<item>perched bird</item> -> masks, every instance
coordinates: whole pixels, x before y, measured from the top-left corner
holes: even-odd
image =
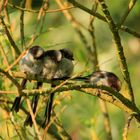
[[[59,61],[56,72],[53,78],[55,79],[56,78],[58,79],[61,78],[59,79],[64,78],[69,78],[73,72],[74,66],[72,61],[74,60],[73,55],[73,54],[70,50],[65,48],[65,49],[58,50],[60,51],[62,56],[61,61]],[[49,96],[46,107],[45,113],[44,115],[45,119],[42,126],[43,127],[47,126],[49,124],[50,120],[52,107],[54,95],[56,93],[52,92]],[[55,86],[54,84],[53,86]]]
[[[87,81],[91,83],[91,84],[104,85],[112,88],[116,91],[120,91],[121,87],[121,81],[119,79],[114,73],[105,71],[96,71],[94,72],[90,75],[87,77],[86,76]]]
[[[45,78],[49,80],[52,80],[57,70],[59,62],[61,61],[62,57],[62,55],[60,51],[58,50],[49,50],[44,52],[43,61],[43,68],[40,75]],[[36,111],[37,106],[39,98],[39,95],[35,95],[32,100],[32,108],[34,114]],[[31,127],[32,125],[32,119],[30,114],[29,114],[26,119],[24,123],[24,125],[26,125],[30,124]],[[40,87],[40,85],[41,87],[43,83],[39,83],[39,85],[36,85]]]
[[[39,46],[34,46],[30,48],[22,58],[19,63],[20,70],[25,73],[27,74],[38,75],[42,72],[43,66],[44,51],[43,48],[42,48]],[[16,98],[11,109],[13,111],[14,109],[17,113],[19,111],[19,107],[21,99],[20,95],[19,97],[16,97]],[[27,79],[23,79],[21,85],[22,89],[24,89],[27,81]]]
[[[72,61],[74,60],[73,58],[73,54],[70,50],[66,49],[63,49],[59,50],[49,50],[45,52],[44,56],[44,60],[43,69],[41,75],[47,79],[53,80],[54,79],[68,78],[72,73],[73,71],[74,66]],[[46,109],[44,116],[45,120],[44,118],[43,127],[44,127],[49,123],[51,114],[51,110],[53,101],[54,93],[51,93],[47,102]],[[33,113],[35,113],[39,97],[39,95],[35,95],[32,101],[32,105]],[[32,125],[32,120],[30,115],[28,115],[26,119],[24,124],[26,125],[30,124],[31,127]],[[56,85],[51,85],[54,86]]]

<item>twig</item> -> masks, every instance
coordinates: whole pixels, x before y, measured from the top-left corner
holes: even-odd
[[[106,18],[98,13],[96,11],[96,13],[91,10],[80,4],[74,0],[67,0],[74,5],[76,7],[77,7],[82,10],[90,14],[91,15],[92,15],[105,22],[107,22]],[[140,38],[140,33],[138,33],[132,30],[127,27],[125,27],[125,30],[121,25],[120,29],[130,34],[131,34],[136,37]]]
[[[9,41],[13,47],[17,55],[21,54],[20,53],[20,51],[13,39],[11,35],[10,34],[10,33],[3,19],[3,17],[0,17],[0,21],[2,24],[5,30],[5,32],[9,40]]]
[[[64,10],[66,11],[62,11],[65,16],[71,23],[75,30],[78,34],[81,40],[88,52],[89,54],[90,52],[90,56],[92,56],[91,49],[91,48],[88,44],[88,42],[86,38],[82,32],[79,26],[80,24],[68,10]],[[64,8],[65,6],[62,2],[62,0],[55,0],[59,6],[60,8]]]
[[[36,10],[28,9],[17,6],[10,3],[8,3],[8,7],[9,6],[13,8],[15,8],[22,11],[35,13],[39,13],[40,10]],[[48,13],[60,12],[64,10],[67,10],[75,8],[74,6],[69,6],[64,8],[58,9],[46,10],[43,12]]]
[[[9,64],[8,59],[4,50],[0,41],[0,50],[2,54],[4,61],[7,67],[8,66],[9,68]]]
[[[92,41],[92,48],[90,50],[92,55],[93,61],[92,59],[94,67],[93,69],[96,70],[94,71],[99,70],[99,66],[97,52],[96,42],[95,35],[95,29],[93,23],[95,19],[95,16],[91,16],[90,14],[90,18],[88,31],[91,37]],[[98,4],[99,3],[95,2],[95,5],[92,6],[92,11],[95,11],[93,12],[97,11]]]
[[[18,131],[17,126],[16,128],[15,124],[11,118],[10,116],[10,120],[12,124],[13,125],[16,132],[20,140],[22,140],[22,138],[19,132]]]
[[[20,20],[20,30],[21,42],[22,50],[23,50],[25,43],[24,30],[24,11],[21,11]],[[24,9],[26,1],[27,0],[22,0],[21,3],[21,7],[23,7]]]
[[[121,28],[121,30],[133,35],[138,38],[140,38],[140,34],[135,31],[131,29],[126,26],[122,25]]]
[[[124,53],[122,44],[121,43],[121,39],[118,32],[117,28],[111,16],[109,10],[108,12],[108,8],[107,5],[106,5],[104,0],[98,0],[100,3],[102,7],[102,9],[106,17],[106,19],[110,28],[110,29],[112,32],[114,40],[116,45],[116,49],[117,51],[118,57],[120,64],[121,71],[123,75],[125,82],[129,91],[128,94],[129,92],[130,97],[134,104],[134,96],[132,87],[129,74],[126,60]]]
[[[123,140],[127,140],[128,131],[130,127],[130,124],[133,118],[133,115],[130,115],[128,118],[128,119],[124,128],[123,135]]]
[[[95,17],[94,16],[90,16],[89,28],[88,30],[90,35],[92,39],[92,47],[91,51],[93,58],[93,64],[94,68],[93,68],[95,71],[100,70],[99,64],[98,61],[97,49],[96,44],[95,35],[95,31],[93,23],[95,19]],[[102,100],[99,97],[99,101],[98,99],[100,106],[103,116],[104,122],[104,126],[106,133],[106,139],[108,140],[112,140],[112,136],[111,129],[110,120],[109,116],[106,102]],[[93,6],[92,7],[92,11],[96,12],[97,11],[98,3],[99,2],[95,2]],[[99,92],[99,95],[101,91],[99,90],[96,91]]]
[[[4,74],[13,84],[17,87],[18,91],[21,91],[21,87],[19,83],[7,72],[6,72],[0,68],[0,73]]]
[[[99,100],[100,106],[103,116],[104,121],[104,125],[106,133],[106,139],[108,140],[112,140],[111,126],[110,121],[109,115],[108,111],[107,104],[106,102],[100,99]]]
[[[37,126],[36,119],[35,121],[35,116],[32,109],[30,102],[31,101],[27,98],[26,100],[30,114],[33,122],[36,133],[39,140],[42,140],[41,135]]]
[[[121,26],[121,24],[122,26],[130,12],[134,6],[137,0],[130,0],[129,4],[126,10],[121,18],[119,23],[117,25],[120,29]]]
[[[26,52],[26,50],[22,52],[19,56],[11,65],[6,68],[5,72],[9,71],[9,70],[17,64]]]

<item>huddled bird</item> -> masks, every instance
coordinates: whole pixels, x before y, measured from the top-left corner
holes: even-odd
[[[65,48],[66,49],[56,50],[48,50],[44,52],[43,59],[43,68],[41,73],[41,77],[42,76],[47,79],[50,80],[62,78],[67,78],[72,74],[74,66],[72,61],[74,60],[73,58],[73,54],[70,50]],[[44,116],[45,117],[44,121],[43,126],[48,124],[50,120],[52,104],[53,102],[54,93],[53,93],[51,94],[50,94],[47,102],[46,109]],[[32,100],[32,105],[33,113],[37,112],[36,111],[37,106],[39,98],[39,95],[35,95]],[[32,119],[30,114],[29,114],[26,119],[24,125],[28,125],[32,126]],[[39,87],[44,83],[38,82],[39,85],[36,86]],[[51,85],[54,86],[56,85]]]
[[[42,71],[43,67],[43,61],[44,53],[44,49],[39,46],[34,46],[30,48],[22,58],[19,63],[20,70],[25,73],[28,74],[36,75],[40,75]],[[21,100],[21,96],[18,96],[14,101],[13,105],[11,109],[13,111],[18,112],[19,110]],[[26,85],[27,81],[27,79],[23,79],[21,83],[22,90],[23,89],[24,89]],[[39,87],[38,85],[37,87]]]
[[[58,79],[63,79],[70,78],[73,72],[74,67],[73,60],[74,60],[72,51],[66,48],[58,50],[49,50],[45,51],[42,47],[38,46],[34,46],[30,48],[22,58],[19,63],[20,70],[23,72],[27,74],[31,74],[35,76],[40,76],[44,78],[52,81],[51,86],[54,87],[57,85],[54,85],[53,80]],[[108,86],[112,88],[116,91],[120,91],[121,87],[121,82],[117,76],[114,73],[106,71],[98,70],[100,71],[95,71],[91,74],[87,76],[78,78],[86,82],[93,84],[102,85]],[[53,91],[49,96],[47,101],[46,103],[46,107],[43,120],[42,127],[46,127],[49,124],[50,120],[52,107],[53,103],[53,99],[55,94]],[[39,94],[38,94],[34,96],[33,96],[31,104],[32,110],[35,115],[39,99]],[[14,101],[13,105],[11,109],[13,111],[14,111],[18,112],[19,110],[21,100],[21,96],[18,96]],[[32,119],[30,114],[28,114],[25,120],[24,125],[28,125],[32,126]],[[21,83],[22,90],[26,87],[27,79],[23,79]],[[37,80],[37,84],[35,88],[38,89],[42,87],[43,83],[38,81]]]

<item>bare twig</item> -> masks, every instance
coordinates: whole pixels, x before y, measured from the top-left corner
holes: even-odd
[[[24,30],[24,11],[21,11],[20,20],[20,30],[21,42],[22,50],[23,50],[25,43]],[[21,3],[21,7],[23,7],[24,9],[26,1],[27,0],[22,0]]]
[[[82,42],[90,55],[91,56],[92,56],[91,49],[91,48],[88,44],[88,42],[85,36],[82,32],[79,26],[80,24],[74,17],[70,12],[71,11],[66,10],[64,11],[62,11],[65,16],[71,23],[75,30],[78,34]],[[55,0],[59,6],[61,8],[65,8],[65,6],[62,1],[63,0]]]
[[[6,72],[0,68],[0,73],[4,74],[13,84],[17,87],[18,91],[21,91],[21,87],[19,83],[7,72]]]
[[[8,6],[15,8],[22,11],[35,13],[39,13],[40,10],[36,10],[28,9],[17,6],[10,3],[8,3]],[[63,10],[67,10],[75,8],[74,6],[70,6],[63,8],[59,9],[55,9],[43,11],[46,13],[51,13],[58,12],[62,12]]]
[[[0,21],[2,24],[5,30],[7,36],[9,40],[9,41],[14,49],[17,55],[21,54],[20,53],[20,51],[13,39],[12,36],[11,36],[9,31],[4,21],[3,17],[0,17]]]
[[[34,126],[38,139],[38,140],[42,140],[41,135],[38,128],[35,118],[35,116],[32,109],[30,102],[30,100],[28,98],[26,99],[29,111],[33,122]]]
[[[9,68],[9,64],[8,59],[4,50],[0,41],[0,50],[3,57],[4,61],[7,67],[8,66]]]
[[[126,10],[121,18],[119,23],[117,25],[120,29],[121,26],[121,24],[122,26],[130,12],[134,6],[137,0],[130,0],[129,4]]]
[[[92,39],[92,49],[91,51],[93,52],[91,52],[93,56],[93,61],[94,69],[95,71],[100,70],[99,64],[98,62],[97,49],[95,37],[95,31],[93,23],[95,19],[95,17],[94,16],[90,16],[89,30],[88,28],[88,30]],[[112,137],[111,128],[109,115],[107,107],[107,103],[99,98],[99,102],[100,106],[103,116],[104,122],[104,126],[106,133],[106,139],[108,140],[112,140]],[[98,6],[98,1],[97,3],[96,1],[92,7],[92,11],[96,11]],[[99,92],[99,95],[101,91],[99,90],[96,91]]]
[[[19,56],[11,65],[7,67],[5,71],[7,72],[8,71],[17,64],[26,52],[26,50],[22,52]]]
[[[133,118],[133,115],[130,115],[128,118],[128,119],[124,128],[123,135],[123,140],[127,140],[128,131],[130,126],[130,124]]]

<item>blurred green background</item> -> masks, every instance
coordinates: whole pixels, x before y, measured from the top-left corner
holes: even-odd
[[[105,132],[103,122],[103,118],[98,100],[98,98],[78,92],[74,92],[74,91],[56,95],[57,106],[55,107],[55,111],[62,124],[65,129],[74,140],[105,140]],[[33,43],[33,45],[39,45],[46,49],[58,49],[66,47],[71,49],[73,51],[75,60],[75,67],[74,74],[82,73],[85,71],[89,71],[83,74],[90,73],[93,71],[93,64],[89,60],[88,53],[86,49],[81,40],[69,21],[65,17],[62,12],[54,12],[52,13],[47,13],[45,17],[45,23],[44,21],[43,31]],[[111,71],[120,77],[123,85],[122,88],[122,93],[126,94],[125,93],[125,87],[122,75],[119,66],[118,62],[117,55],[112,35],[107,24],[100,20],[95,19],[94,25],[96,42],[98,55],[99,65],[102,70]],[[130,74],[136,102],[137,105],[140,109],[140,88],[139,84],[140,74],[140,40],[132,35],[122,31],[120,31],[121,41],[123,45],[125,54],[127,61]],[[113,140],[122,140],[122,135],[123,129],[128,116],[122,111],[118,108],[111,104],[107,103],[110,118],[111,122],[111,127],[113,138]],[[8,11],[10,19],[10,23],[13,37],[16,43],[21,51],[20,24],[20,11],[9,6],[8,7]],[[11,139],[19,139],[16,134],[10,121],[5,118],[7,118],[6,114],[3,110],[3,106],[1,102],[0,127],[0,136],[6,140]],[[27,42],[29,41],[34,33],[40,29],[40,25],[36,26],[38,13],[25,12],[24,20],[25,40]],[[113,18],[116,23],[118,23],[123,14],[126,9],[129,2],[128,0],[108,0],[106,2]],[[124,24],[135,31],[140,32],[140,1],[138,0],[132,11],[131,11]],[[78,22],[87,27],[89,26],[89,19],[90,15],[81,10],[74,8],[69,10]],[[140,130],[135,120],[133,120],[131,124],[128,136],[128,140],[140,140]],[[10,65],[14,60],[9,49],[9,42],[5,39],[1,42],[8,57]],[[6,84],[8,85],[4,85],[4,79],[0,79],[0,90],[11,90],[15,89],[10,82]],[[17,116],[15,113],[14,118],[16,115],[16,122],[19,126],[23,125],[25,115],[23,112],[19,112]],[[27,6],[35,10],[39,10],[42,2],[41,0],[32,0],[32,4]],[[91,9],[92,4],[93,0],[79,0],[78,2]],[[81,30],[85,36],[88,41],[88,45],[92,45],[92,40],[89,34],[85,29],[81,28]],[[35,134],[33,128],[27,127],[29,138],[33,140]],[[55,1],[50,1],[49,9],[58,9],[59,7]],[[11,101],[15,100],[14,99],[15,95],[1,95],[1,98],[5,98]],[[0,55],[0,62],[1,68],[5,69],[6,67],[3,63],[4,61],[2,55]],[[20,1],[16,0],[12,0],[11,2],[16,5],[20,5]],[[63,94],[67,95],[60,103],[59,100]],[[97,10],[103,15],[100,5]],[[19,70],[18,65],[11,70]],[[62,113],[60,112],[64,106],[66,107]],[[23,133],[24,127],[21,129],[17,128]],[[9,128],[9,136],[6,134]],[[0,38],[4,37],[1,32]],[[22,134],[22,138],[24,139],[25,134]],[[29,88],[31,87],[29,84]]]

